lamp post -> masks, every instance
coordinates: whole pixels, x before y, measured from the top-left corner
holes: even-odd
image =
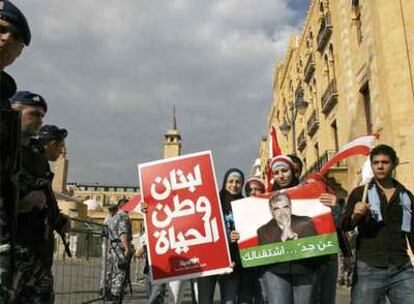
[[[287,137],[291,128],[292,130],[292,154],[296,155],[296,142],[295,127],[295,123],[297,116],[297,114],[304,115],[308,106],[308,102],[305,101],[303,97],[303,89],[299,86],[295,93],[295,98],[294,102],[290,103],[282,124],[279,127],[279,128],[283,135]]]

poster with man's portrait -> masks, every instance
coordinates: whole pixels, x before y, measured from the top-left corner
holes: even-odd
[[[232,207],[236,230],[240,235],[238,243],[240,250],[240,255],[243,267],[251,267],[332,254],[338,252],[338,243],[334,221],[330,208],[322,204],[319,200],[320,195],[327,191],[324,183],[319,183],[301,185],[282,191],[265,194],[259,197],[250,197],[232,202]]]

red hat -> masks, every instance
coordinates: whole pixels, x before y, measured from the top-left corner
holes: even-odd
[[[296,172],[296,167],[293,161],[287,156],[283,155],[280,155],[276,156],[271,160],[270,167],[273,173],[273,169],[279,166],[284,166],[289,168],[292,172]]]
[[[265,184],[263,180],[257,177],[250,177],[246,182],[246,184],[255,183],[257,183],[261,185],[265,190]]]

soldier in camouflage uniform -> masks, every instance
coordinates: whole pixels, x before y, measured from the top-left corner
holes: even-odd
[[[109,233],[108,228],[112,226],[111,222],[112,222],[114,216],[118,210],[118,206],[115,204],[108,206],[109,215],[104,219],[104,224],[107,227],[104,229],[102,237],[103,237],[104,246],[102,246],[102,256],[107,258],[102,259],[101,276],[100,287],[101,295],[106,297],[110,291],[111,287],[111,282],[114,262],[110,253],[111,243],[110,244]],[[105,265],[102,264],[105,263]]]
[[[22,12],[9,1],[0,0],[0,303],[10,303],[13,295],[13,279],[15,275],[14,259],[15,237],[16,232],[15,225],[17,199],[17,184],[14,178],[19,170],[19,152],[20,148],[18,144],[20,136],[19,119],[19,114],[12,110],[8,99],[16,92],[16,85],[14,79],[3,70],[8,66],[11,65],[22,52],[24,45],[29,46],[31,38],[30,29],[26,19]]]
[[[50,169],[44,148],[37,139],[33,139],[39,132],[44,116],[47,111],[47,105],[43,97],[37,94],[25,91],[18,92],[10,99],[13,109],[21,113],[21,161],[22,165],[19,177],[19,194],[17,243],[15,247],[15,268],[16,276],[13,282],[15,295],[14,296],[16,303],[40,303],[45,304],[54,302],[52,267],[53,260],[54,240],[53,230],[64,231],[68,218],[60,214],[51,186],[53,175]]]
[[[129,270],[131,258],[134,252],[134,248],[131,243],[132,239],[132,232],[131,223],[128,214],[120,208],[128,201],[125,198],[118,201],[118,210],[110,224],[109,231],[109,236],[111,244],[111,253],[113,261],[113,272],[111,282],[111,293],[116,303],[120,303],[123,297],[123,293],[129,280]]]

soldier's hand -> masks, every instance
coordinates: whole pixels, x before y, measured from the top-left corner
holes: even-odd
[[[352,216],[352,218],[358,220],[365,216],[370,210],[370,205],[364,202],[359,202],[355,204]]]
[[[65,222],[65,223],[62,228],[62,232],[64,233],[68,233],[70,231],[71,227],[72,220],[71,219],[68,215],[64,214],[61,214],[62,217]]]
[[[32,211],[35,207],[41,210],[45,208],[46,203],[47,199],[45,194],[43,190],[35,190],[37,191],[32,191],[27,194],[20,202],[19,207],[19,212],[23,213]]]

